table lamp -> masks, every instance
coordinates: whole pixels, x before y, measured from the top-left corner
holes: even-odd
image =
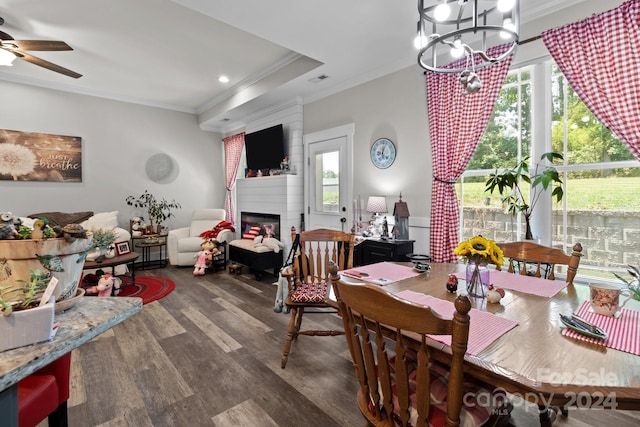
[[[377,219],[380,213],[387,213],[388,211],[386,200],[385,196],[369,196],[367,204],[367,212],[372,213],[371,221],[371,225],[373,229],[377,231],[376,222],[377,224]]]

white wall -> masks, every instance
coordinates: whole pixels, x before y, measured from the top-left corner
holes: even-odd
[[[306,134],[350,123],[355,123],[354,144],[354,197],[360,196],[366,202],[369,195],[385,195],[391,212],[400,193],[408,206],[410,214],[410,238],[416,240],[414,251],[429,254],[428,229],[431,206],[431,151],[429,143],[425,80],[423,73],[416,65],[309,104],[304,107],[304,130]],[[394,142],[397,153],[395,162],[387,169],[377,169],[370,160],[370,149],[376,139],[386,137]]]
[[[196,116],[172,111],[0,81],[0,91],[3,100],[0,104],[0,129],[78,136],[82,138],[82,154],[83,182],[77,183],[0,181],[0,211],[9,211],[17,215],[25,215],[46,211],[72,212],[90,210],[94,212],[120,210],[119,222],[128,229],[128,220],[136,212],[124,202],[127,195],[139,196],[146,188],[157,197],[176,200],[183,206],[167,224],[172,228],[188,225],[193,209],[204,207],[224,207],[224,173],[220,134],[200,130]],[[146,175],[144,169],[146,160],[152,155],[161,152],[168,154],[176,160],[179,166],[179,174],[176,180],[167,184],[155,184]]]

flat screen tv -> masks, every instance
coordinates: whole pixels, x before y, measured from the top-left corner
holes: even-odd
[[[280,164],[285,156],[283,124],[281,124],[251,133],[245,135],[245,148],[246,152],[247,168],[252,170],[265,169],[280,169]]]

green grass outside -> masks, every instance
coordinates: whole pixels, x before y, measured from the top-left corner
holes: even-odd
[[[608,178],[571,179],[565,189],[565,194],[568,210],[612,210],[640,212],[640,177],[612,177]],[[464,205],[468,207],[475,207],[486,206],[486,197],[492,197],[489,206],[497,207],[501,205],[500,195],[496,191],[492,194],[484,192],[485,186],[484,182],[470,183],[465,181],[464,188],[465,196]],[[461,186],[457,185],[458,195]]]

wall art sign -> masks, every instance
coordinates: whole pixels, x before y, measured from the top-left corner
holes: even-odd
[[[17,131],[0,129],[0,180],[30,181],[71,182],[82,182],[82,166],[81,137]]]

